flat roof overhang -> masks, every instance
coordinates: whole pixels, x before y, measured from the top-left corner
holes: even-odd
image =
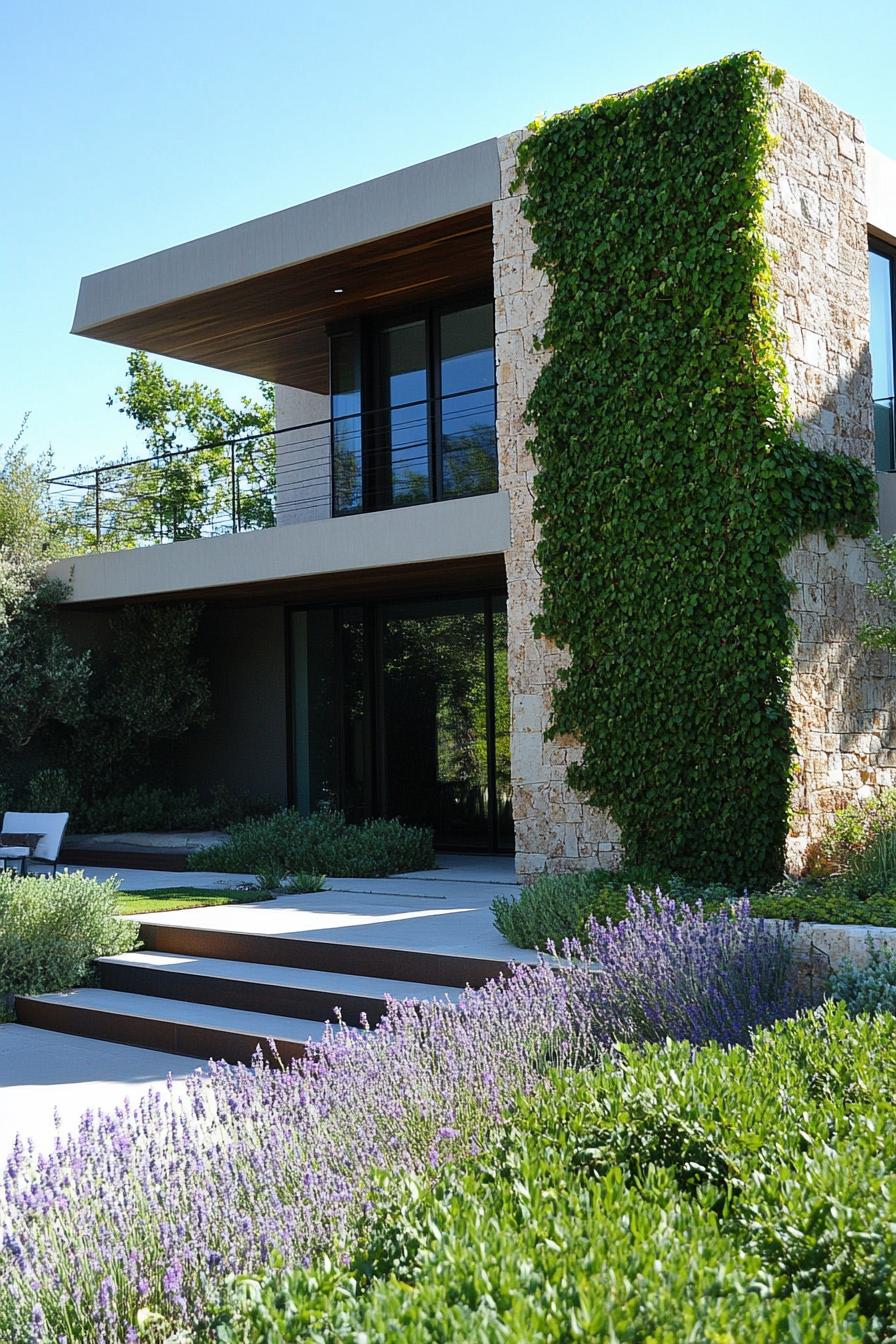
[[[489,140],[391,174],[83,278],[73,325],[73,333],[312,390],[327,391],[326,326],[344,318],[458,295],[492,283],[492,202],[501,194],[497,141]]]
[[[64,609],[99,609],[135,603],[171,603],[189,600],[233,604],[294,602],[399,595],[410,592],[449,592],[504,584],[504,554],[510,542],[509,500],[505,492],[362,515],[284,525],[275,528],[75,557],[55,562],[47,573],[72,585]]]

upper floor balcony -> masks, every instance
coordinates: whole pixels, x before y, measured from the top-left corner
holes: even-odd
[[[77,551],[109,551],[269,528],[278,524],[320,520],[493,493],[498,490],[494,381],[477,386],[456,387],[440,395],[365,409],[360,406],[320,420],[286,425],[270,433],[223,440],[58,475],[47,483],[58,527]],[[482,374],[475,361],[467,361],[466,372],[454,375],[467,385]],[[407,384],[407,374],[394,379],[397,397]],[[339,407],[347,400],[341,393],[334,400]]]

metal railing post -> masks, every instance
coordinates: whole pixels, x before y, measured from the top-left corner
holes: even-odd
[[[95,548],[99,551],[101,540],[101,522],[100,499],[100,472],[97,468],[94,473],[95,479]]]
[[[236,472],[236,459],[235,444],[232,440],[229,445],[230,450],[231,506],[232,532],[235,533],[239,530],[238,525],[238,512],[237,495]]]

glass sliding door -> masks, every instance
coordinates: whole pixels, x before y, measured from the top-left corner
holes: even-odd
[[[291,636],[294,804],[305,813],[339,808],[355,821],[369,814],[372,803],[370,760],[370,726],[365,621],[363,609],[330,607],[292,613]]]
[[[470,598],[453,601],[389,605],[382,610],[382,778],[384,811],[414,823],[433,825],[442,845],[482,848],[489,846],[488,767],[488,729],[485,623],[482,599]]]
[[[383,815],[434,828],[437,846],[465,849],[513,849],[507,668],[506,607],[503,597],[478,596],[388,603],[365,607],[318,608],[292,613],[292,665],[294,792],[296,805],[306,812],[334,806],[354,817]]]
[[[494,746],[494,775],[492,785],[494,804],[495,849],[512,851],[514,847],[514,830],[512,806],[510,728],[510,711],[508,669],[508,622],[506,597],[495,597],[490,602],[491,626],[491,665],[494,688],[492,700],[494,717],[492,735]]]
[[[450,498],[493,492],[498,489],[496,431],[494,321],[492,303],[487,303],[442,313],[439,320],[440,427],[441,497]]]

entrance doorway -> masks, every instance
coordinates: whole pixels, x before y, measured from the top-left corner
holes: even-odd
[[[411,824],[432,826],[439,847],[478,850],[512,850],[506,598],[490,594],[444,599],[310,608],[291,612],[294,801],[301,811],[340,807],[353,821],[372,816],[398,817]]]

